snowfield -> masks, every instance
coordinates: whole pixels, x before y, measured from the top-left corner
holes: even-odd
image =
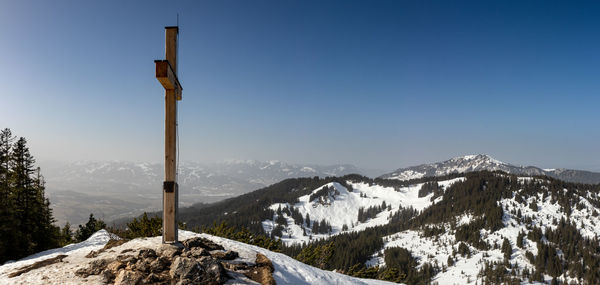
[[[0,266],[0,284],[103,284],[100,276],[94,275],[84,278],[74,275],[76,270],[85,266],[94,259],[85,257],[91,250],[100,250],[111,238],[111,234],[102,229],[83,242],[39,253],[14,262]],[[229,250],[237,251],[240,255],[237,260],[249,263],[255,263],[256,253],[262,253],[272,261],[275,270],[273,276],[277,284],[395,284],[378,280],[355,278],[338,273],[319,269],[302,263],[283,254],[277,253],[258,247],[210,235],[179,230],[180,241],[197,236],[209,239],[223,246]],[[100,254],[97,258],[115,257],[124,250],[129,249],[149,248],[158,249],[161,245],[161,237],[153,237],[151,238],[138,238]],[[30,271],[19,276],[8,278],[9,274],[24,266],[56,256],[60,254],[68,255],[63,261]],[[236,276],[225,284],[258,284],[242,276]]]
[[[448,266],[448,258],[454,252],[458,252],[458,242],[449,224],[438,224],[446,229],[444,234],[431,237],[424,237],[422,231],[408,230],[384,237],[384,249],[377,251],[365,265],[370,266],[385,266],[384,255],[384,250],[393,247],[400,247],[408,249],[419,261],[419,268],[426,262],[447,266],[446,270],[437,274],[433,281],[437,281],[441,284],[464,284],[476,282],[478,273],[484,266],[484,261],[491,262],[491,261],[502,262],[504,257],[500,249],[479,250],[465,243],[469,248],[471,255],[466,257],[456,253],[455,265]],[[520,270],[527,268],[531,272],[536,268],[525,256],[526,250],[538,255],[537,243],[530,240],[525,235],[523,248],[517,247],[517,237],[521,231],[527,232],[527,226],[519,222],[516,216],[511,213],[520,211],[522,216],[528,216],[532,218],[533,224],[540,227],[544,230],[548,228],[556,229],[555,221],[560,221],[562,217],[567,220],[567,215],[563,212],[557,202],[552,203],[551,199],[540,194],[536,197],[531,197],[527,200],[528,204],[537,200],[538,211],[534,211],[529,207],[515,201],[516,198],[504,199],[499,202],[504,211],[503,222],[505,226],[494,233],[484,230],[479,231],[483,240],[492,245],[496,244],[501,245],[505,237],[508,239],[513,249],[510,262],[517,265]],[[580,197],[580,202],[583,206],[579,209],[573,208],[570,219],[578,221],[579,230],[582,235],[589,238],[600,235],[600,216],[593,217],[594,206],[584,197]],[[469,213],[455,217],[457,226],[467,224],[477,217]],[[576,280],[564,274],[558,278],[568,283]],[[518,177],[521,183],[532,179],[529,177]],[[547,283],[552,280],[552,276],[544,275]],[[532,284],[527,281],[522,284]]]
[[[283,217],[287,220],[287,224],[284,228],[281,239],[285,244],[306,243],[313,239],[320,239],[344,232],[353,231],[361,231],[367,228],[387,224],[391,215],[396,212],[402,207],[406,208],[411,207],[420,211],[432,205],[432,193],[423,197],[418,197],[418,193],[424,183],[416,184],[401,188],[397,191],[392,187],[386,187],[378,185],[370,185],[366,183],[355,183],[346,181],[354,189],[350,192],[346,187],[336,182],[328,183],[312,191],[311,195],[326,187],[333,187],[337,192],[333,195],[329,195],[325,204],[321,201],[309,201],[311,194],[299,197],[298,202],[292,205],[288,203],[273,203],[269,208],[274,211],[288,207],[298,210],[304,218],[308,213],[311,223],[323,220],[330,223],[332,227],[332,234],[314,234],[310,225],[305,224],[301,225],[295,224],[293,219],[287,213],[282,213]],[[359,209],[382,205],[384,201],[387,207],[373,218],[362,223],[358,221]],[[269,235],[276,225],[277,213],[273,218],[262,222],[263,228]],[[439,186],[446,190],[452,184],[465,179],[461,177],[438,182]],[[345,224],[349,229],[342,231]]]

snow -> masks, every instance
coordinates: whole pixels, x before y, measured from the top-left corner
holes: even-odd
[[[314,169],[310,167],[304,166],[306,167],[303,167],[299,170],[302,172],[308,172],[314,173],[318,172]]]
[[[349,181],[345,182],[352,186],[352,192],[337,182],[328,183],[317,188],[310,193],[314,194],[325,187],[332,187],[338,192],[334,195],[329,195],[325,201],[309,201],[310,195],[301,196],[295,204],[283,203],[272,204],[269,208],[275,211],[289,207],[298,210],[304,218],[309,215],[311,222],[324,220],[332,225],[332,234],[313,234],[311,225],[297,225],[292,218],[285,213],[281,213],[287,221],[287,225],[284,229],[281,240],[286,244],[307,243],[314,239],[320,239],[344,232],[351,231],[361,231],[367,228],[387,224],[390,216],[401,208],[411,207],[420,211],[432,205],[432,193],[424,197],[418,197],[418,192],[424,183],[416,184],[401,188],[397,191],[392,187],[386,187],[378,185],[371,185],[363,182],[355,183]],[[385,202],[387,207],[373,218],[362,223],[358,221],[358,213],[360,208],[365,208],[376,206],[380,206]],[[262,222],[264,231],[270,234],[274,227],[277,213],[273,218]],[[465,179],[461,177],[438,182],[438,184],[445,189],[454,183]],[[348,227],[348,231],[342,231],[344,224]]]
[[[421,178],[425,176],[425,173],[419,172],[412,170],[409,169],[398,173],[390,177],[389,179],[406,180],[416,179]]]
[[[51,284],[80,284],[87,281],[73,274],[80,265],[86,264],[90,259],[85,257],[90,251],[101,249],[112,237],[116,239],[116,236],[112,235],[105,230],[100,230],[85,241],[75,244],[71,244],[64,247],[43,251],[27,257],[15,262],[6,263],[0,267],[0,284],[38,284],[42,283]],[[59,263],[50,265],[21,275],[13,278],[8,278],[8,274],[24,266],[30,265],[37,262],[57,256],[62,254],[69,256]],[[99,276],[91,276],[86,280],[98,284],[102,284]]]
[[[425,262],[436,263],[441,267],[447,264],[448,257],[451,256],[454,251],[458,252],[458,241],[456,241],[453,231],[448,230],[444,234],[433,237],[424,237],[420,231],[408,230],[384,237],[384,249],[376,253],[372,259],[367,264],[368,266],[385,265],[383,252],[386,248],[395,247],[400,247],[408,249],[411,253],[417,259],[419,263],[418,267],[422,266]],[[479,272],[484,267],[484,261],[503,261],[503,254],[499,249],[495,250],[481,251],[472,247],[467,244],[472,254],[464,257],[458,254],[454,257],[455,265],[447,267],[446,271],[442,271],[435,276],[433,280],[443,284],[465,284],[475,281]],[[528,247],[525,249],[518,249],[515,245],[518,231],[514,229],[510,229],[504,232],[499,231],[483,239],[493,244],[493,240],[498,240],[502,241],[501,236],[507,236],[514,237],[513,246],[513,250],[517,249],[513,255],[511,262],[517,262],[521,265],[527,264],[530,269],[532,268],[524,256],[526,250],[532,250]],[[442,225],[448,229],[450,225]],[[535,247],[535,243],[529,245]]]
[[[537,243],[530,240],[525,235],[523,248],[517,247],[517,238],[520,232],[527,232],[527,226],[519,221],[512,213],[516,213],[520,210],[522,217],[530,216],[534,226],[541,227],[543,231],[547,228],[556,229],[554,222],[567,217],[560,205],[556,202],[551,201],[550,195],[544,199],[543,194],[539,193],[535,196],[527,198],[527,203],[520,204],[516,201],[515,196],[498,201],[504,212],[503,221],[504,227],[492,233],[485,229],[480,231],[483,240],[492,246],[496,244],[501,245],[505,237],[510,242],[513,250],[510,260],[511,264],[517,264],[521,271],[525,268],[531,271],[535,268],[526,257],[527,250],[537,256]],[[392,247],[402,247],[408,249],[418,261],[420,267],[426,262],[447,266],[448,257],[453,251],[457,251],[458,243],[455,239],[455,232],[447,222],[433,226],[443,227],[447,230],[441,235],[430,237],[425,237],[421,230],[407,230],[384,237],[384,248],[374,253],[371,259],[366,262],[366,266],[385,266],[384,249]],[[441,284],[466,284],[477,280],[477,275],[484,265],[485,261],[489,262],[494,261],[501,262],[504,258],[500,249],[492,249],[484,251],[468,246],[471,252],[470,256],[455,255],[455,264],[436,275],[433,281],[437,281]],[[570,221],[577,221],[577,225],[580,232],[584,237],[592,238],[600,234],[600,216],[593,217],[594,205],[588,200],[593,198],[588,192],[585,197],[579,196],[580,207],[573,207],[570,217]],[[457,226],[467,224],[479,217],[467,212],[454,218]],[[557,279],[568,283],[576,280],[564,274]],[[538,206],[538,211],[533,211],[528,205],[535,200]],[[519,182],[524,183],[533,179],[529,177],[519,177]],[[545,276],[546,283],[551,281],[551,276]],[[541,182],[548,182],[541,179],[535,179]]]
[[[65,247],[41,252],[18,261],[0,266],[0,284],[103,284],[100,276],[92,275],[84,279],[73,274],[78,269],[84,267],[94,259],[85,257],[90,251],[100,249],[107,243],[111,236],[107,231],[101,230],[85,241],[77,244],[73,244]],[[239,261],[254,263],[257,253],[262,253],[272,261],[275,270],[273,276],[277,284],[393,284],[393,283],[377,280],[356,278],[330,271],[323,270],[309,266],[283,254],[277,253],[258,247],[206,234],[201,234],[179,230],[180,241],[197,236],[204,237],[222,245],[227,249],[236,251],[240,254]],[[97,258],[106,258],[115,257],[126,249],[152,248],[156,250],[161,246],[161,237],[153,237],[151,238],[138,238],[100,254]],[[59,254],[68,255],[63,261],[30,271],[14,278],[8,278],[8,274],[19,268],[32,263],[53,257]],[[234,280],[229,280],[227,284],[249,284],[251,283],[246,277],[236,276]]]

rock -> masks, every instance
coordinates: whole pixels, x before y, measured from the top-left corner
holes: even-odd
[[[98,251],[91,251],[84,257],[89,258],[95,258],[101,253],[103,252],[100,250]]]
[[[224,268],[221,263],[213,259],[210,263],[204,264],[206,273],[203,279],[201,284],[223,284],[227,281],[228,277],[226,272]]]
[[[111,248],[120,246],[124,244],[130,240],[126,239],[115,239],[111,238],[105,245],[102,250],[103,251],[107,250]]]
[[[148,275],[143,279],[143,284],[151,284],[159,282],[164,280],[158,275],[153,273],[152,273]]]
[[[180,246],[169,244],[162,244],[159,250],[160,255],[163,256],[170,258],[172,258],[177,255],[180,255],[182,251],[182,249]]]
[[[192,258],[180,257],[179,256],[174,259],[170,269],[169,274],[172,279],[192,279],[196,276],[201,274],[203,270],[199,262]]]
[[[238,253],[234,251],[229,250],[225,252],[221,251],[215,252],[211,254],[214,257],[223,260],[232,260],[237,258],[238,257]]]
[[[153,258],[157,257],[157,256],[156,252],[152,249],[147,248],[145,249],[141,249],[138,254],[138,259],[145,258],[145,259],[149,258]]]
[[[274,272],[274,268],[272,262],[264,255],[260,253],[257,253],[255,262],[258,267],[266,267],[270,269],[270,272]]]
[[[145,272],[147,273],[149,270],[149,260],[145,259],[147,260],[140,259],[135,265],[136,270],[138,271]]]
[[[132,262],[134,261],[129,261],[131,262],[128,262],[125,268],[127,270],[131,270],[129,271],[135,270],[137,269],[137,265],[136,265],[137,263]]]
[[[251,267],[246,263],[233,263],[224,262],[220,263],[228,270],[233,271],[245,271],[249,269]]]
[[[154,260],[149,264],[149,271],[155,273],[160,272],[164,270],[170,265],[171,261],[167,258],[163,256],[161,256]]]
[[[263,285],[276,285],[276,283],[268,267],[258,267],[253,269],[246,273],[244,274],[252,280],[257,282]]]
[[[141,273],[133,271],[125,270],[121,270],[116,277],[114,285],[134,285],[139,284],[143,277]]]
[[[125,264],[122,262],[117,260],[110,263],[106,266],[106,269],[114,273],[115,274],[121,269],[125,267]]]
[[[105,269],[100,275],[102,276],[103,282],[107,284],[112,282],[115,278],[115,272],[113,272],[107,269]]]
[[[121,255],[117,257],[118,260],[124,263],[133,263],[137,262],[137,258],[133,257],[135,256],[127,255]]]
[[[255,268],[249,270],[245,275],[254,281],[258,282],[263,285],[275,285],[276,283],[273,278],[272,273],[274,272],[274,268],[272,263],[264,254],[257,253],[255,262],[256,264]]]
[[[113,261],[112,259],[96,259],[89,263],[87,267],[79,269],[75,272],[75,274],[84,278],[89,276],[90,275],[99,275],[105,269],[107,265]]]
[[[181,257],[176,257],[171,266],[169,273],[170,276],[174,282],[179,282],[176,284],[200,284],[211,285],[224,284],[228,278],[226,271],[219,261],[209,256],[202,256],[200,260],[197,260],[193,258]]]
[[[59,255],[54,257],[42,260],[26,266],[24,266],[9,274],[8,277],[11,278],[15,277],[33,270],[47,266],[58,262],[62,262],[63,259],[67,257],[67,255]]]
[[[182,242],[185,247],[191,249],[191,248],[200,247],[209,250],[223,250],[224,248],[220,245],[213,242],[205,238],[197,237],[193,237],[195,238],[188,239]]]
[[[203,256],[209,256],[210,254],[208,251],[202,248],[192,248],[186,252],[189,257],[193,257],[197,258]]]

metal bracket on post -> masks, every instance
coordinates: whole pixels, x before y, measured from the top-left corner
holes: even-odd
[[[174,193],[174,206],[175,204],[174,211],[174,228],[175,226],[174,235],[174,241],[178,243],[178,191],[178,183],[173,181],[163,181],[163,191],[162,198],[163,206],[165,203],[165,194],[170,193],[168,194]],[[163,230],[165,230],[164,223],[169,222],[163,218]],[[165,236],[163,233],[162,238],[162,243],[165,243]],[[165,217],[164,212],[162,217]],[[173,242],[171,241],[167,241],[168,243]],[[163,207],[163,211],[165,210]]]
[[[164,181],[163,184],[163,188],[164,192],[168,193],[172,193],[176,191],[175,190],[177,183],[173,181]]]

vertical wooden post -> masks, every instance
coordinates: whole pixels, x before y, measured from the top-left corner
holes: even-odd
[[[176,174],[177,160],[177,101],[181,99],[181,91],[182,89],[177,77],[177,43],[178,27],[165,27],[165,56],[166,60],[156,60],[156,76],[165,89],[165,179],[163,185],[163,243],[174,243],[178,241],[177,228],[178,200],[178,187]]]

